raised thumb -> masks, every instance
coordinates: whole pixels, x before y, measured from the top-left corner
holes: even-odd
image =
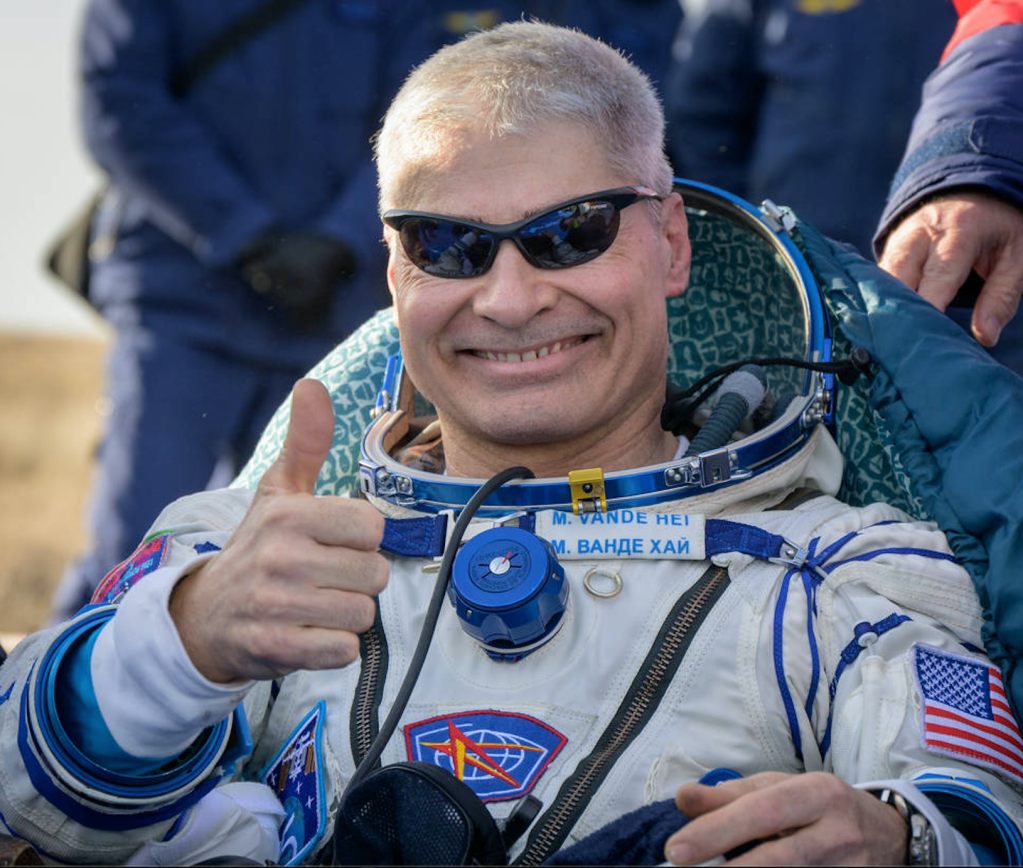
[[[259,485],[259,492],[314,493],[319,472],[330,451],[334,433],[334,415],[332,401],[324,385],[314,379],[302,379],[297,382],[292,393],[289,424],[283,447],[275,462],[264,474]]]

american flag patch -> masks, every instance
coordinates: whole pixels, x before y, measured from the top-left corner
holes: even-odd
[[[1023,737],[1011,711],[1000,672],[986,660],[951,653],[925,645],[916,645],[914,671],[922,700],[922,741],[926,750],[989,768],[1018,783],[1023,783]]]

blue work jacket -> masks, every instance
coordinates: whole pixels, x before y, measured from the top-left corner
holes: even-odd
[[[956,187],[981,187],[1023,208],[1023,24],[1005,24],[983,31],[958,44],[926,82],[922,104],[913,125],[905,157],[892,184],[891,195],[878,228],[878,240],[883,239],[899,219],[926,198]]]
[[[684,20],[665,97],[675,174],[719,186],[758,204],[765,197],[792,208],[827,235],[853,244],[866,254],[919,102],[921,85],[936,63],[957,22],[955,8],[946,0],[709,0]]]

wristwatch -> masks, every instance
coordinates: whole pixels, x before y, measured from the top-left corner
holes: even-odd
[[[907,866],[938,866],[937,840],[933,827],[925,815],[916,810],[901,794],[891,789],[868,790],[881,802],[891,805],[900,814],[907,824],[909,832],[907,856]]]

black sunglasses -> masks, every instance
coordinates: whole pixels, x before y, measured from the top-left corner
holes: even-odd
[[[555,269],[571,267],[592,260],[610,247],[618,233],[621,210],[642,199],[664,199],[650,188],[638,186],[616,188],[575,198],[556,206],[545,213],[508,224],[493,225],[417,211],[389,210],[383,214],[383,222],[398,232],[405,253],[418,268],[430,274],[447,278],[475,277],[487,271],[492,264],[501,240],[511,239],[529,263],[538,268]]]

